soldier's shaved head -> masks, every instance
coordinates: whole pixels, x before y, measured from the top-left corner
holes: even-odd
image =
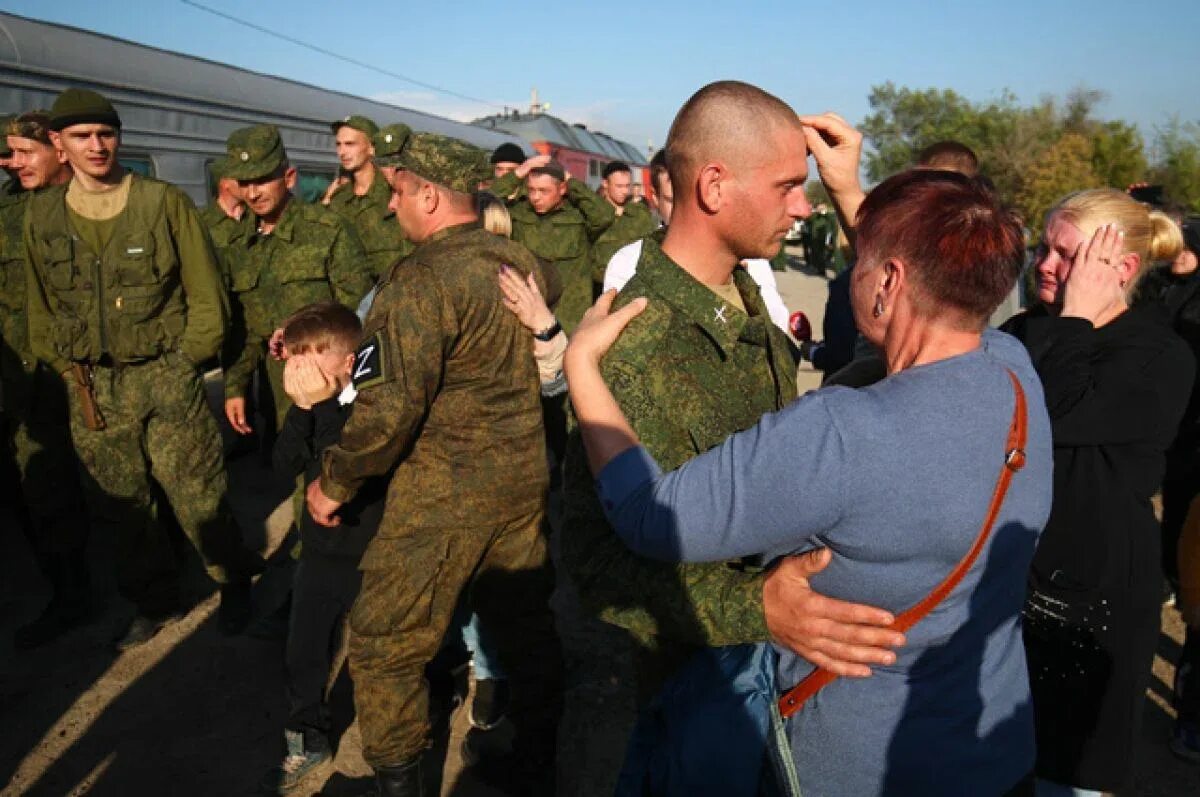
[[[667,138],[667,168],[676,191],[676,201],[684,201],[699,169],[707,162],[721,161],[734,168],[763,154],[763,145],[781,128],[791,127],[800,130],[797,114],[782,100],[755,86],[737,81],[718,81],[701,88],[683,106],[674,119]]]

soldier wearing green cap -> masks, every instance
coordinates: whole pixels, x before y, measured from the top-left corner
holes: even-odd
[[[381,128],[372,139],[372,143],[374,151],[373,163],[381,172],[389,187],[394,176],[400,153],[413,131],[406,125],[398,123]]]
[[[219,352],[228,318],[228,305],[211,244],[191,200],[176,187],[128,172],[118,162],[121,121],[110,101],[93,91],[69,88],[57,97],[50,111],[51,138],[73,167],[71,182],[39,191],[30,198],[24,233],[27,256],[29,332],[32,351],[68,382],[72,437],[86,474],[85,491],[94,530],[115,542],[119,591],[135,605],[138,613],[118,646],[129,647],[147,641],[178,610],[177,567],[167,530],[158,519],[151,474],[185,533],[200,552],[210,575],[222,585],[220,624],[226,632],[239,632],[249,618],[249,578],[263,567],[262,558],[246,549],[226,499],[227,480],[218,429],[205,401],[200,366]]]
[[[403,235],[392,212],[387,207],[391,193],[390,186],[372,159],[375,155],[374,140],[380,132],[374,122],[364,116],[349,116],[332,124],[341,171],[351,179],[337,187],[327,203],[329,209],[339,214],[355,229],[367,253],[368,266],[373,278],[378,279],[397,261],[412,252],[412,245]]]
[[[523,244],[539,257],[558,266],[564,289],[555,312],[564,329],[570,334],[592,303],[591,251],[594,243],[613,223],[616,217],[612,206],[582,182],[568,175],[562,167],[545,154],[528,159],[513,171],[495,179],[488,190],[499,197],[516,197],[510,204],[513,228],[513,240]]]
[[[217,254],[227,286],[231,277],[231,269],[229,263],[230,249],[239,239],[243,239],[253,232],[251,217],[241,197],[241,190],[236,179],[227,176],[228,160],[223,158],[210,165],[210,171],[215,183],[215,194],[206,207],[200,211],[200,217],[209,234]]]
[[[438,650],[461,596],[465,596],[494,634],[513,693],[508,715],[516,731],[510,768],[514,795],[554,795],[555,732],[561,705],[561,660],[548,600],[554,580],[541,527],[548,484],[536,365],[530,354],[530,335],[502,302],[496,277],[502,265],[541,276],[537,261],[526,248],[481,229],[471,192],[490,171],[486,151],[441,136],[414,132],[394,155],[392,210],[417,249],[384,279],[366,322],[354,369],[355,409],[337,444],[325,451],[321,476],[307,491],[312,518],[327,525],[369,476],[393,473],[383,522],[360,565],[364,573],[360,595],[351,612],[350,657],[365,759],[374,767],[382,796],[434,794],[442,762],[422,759],[430,743],[429,692],[423,672]]]
[[[42,573],[51,586],[51,600],[36,619],[16,631],[13,645],[22,650],[45,644],[86,619],[89,596],[86,551],[88,523],[77,470],[77,460],[68,425],[67,397],[62,379],[32,354],[28,336],[26,262],[23,229],[27,201],[35,192],[71,180],[71,168],[60,161],[50,138],[48,111],[36,110],[17,116],[4,132],[23,193],[15,195],[15,201],[0,202],[0,381],[7,424],[0,446],[13,454],[24,511],[21,522]]]
[[[228,138],[224,173],[238,182],[245,203],[253,214],[251,231],[230,247],[231,288],[237,325],[232,331],[226,357],[225,380],[225,413],[235,431],[246,436],[253,431],[246,410],[246,396],[254,371],[265,362],[277,423],[281,425],[290,402],[282,386],[283,362],[268,355],[269,339],[285,318],[304,306],[319,301],[334,300],[354,309],[373,283],[362,244],[351,226],[343,218],[318,204],[309,204],[296,200],[291,192],[297,180],[297,170],[290,165],[279,132],[273,125],[257,125],[237,130]]]

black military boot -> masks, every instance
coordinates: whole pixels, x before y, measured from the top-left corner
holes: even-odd
[[[153,618],[143,615],[136,616],[123,634],[115,643],[117,650],[126,651],[144,644],[148,642],[165,626],[180,619],[181,615],[175,613],[163,617]]]
[[[242,578],[221,585],[220,592],[221,597],[218,612],[218,625],[221,632],[229,637],[243,633],[248,624],[251,616],[251,584],[249,579]]]
[[[40,615],[30,623],[16,630],[14,637],[14,647],[19,650],[29,650],[51,642],[69,630],[86,622],[88,615],[88,600],[89,586],[86,564],[82,555],[54,555],[47,558],[43,565],[52,588],[52,598]]]
[[[377,789],[379,797],[425,797],[426,792],[423,780],[421,758],[399,765],[375,769]]]

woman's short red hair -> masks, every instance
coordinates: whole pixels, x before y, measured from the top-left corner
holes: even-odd
[[[996,195],[979,181],[953,172],[915,169],[895,174],[873,189],[859,208],[857,220],[857,249],[860,262],[881,263],[894,258],[907,265],[920,303],[935,313],[940,309],[955,309],[982,325],[1013,288],[1024,264],[1024,238],[1019,218],[1001,205]]]

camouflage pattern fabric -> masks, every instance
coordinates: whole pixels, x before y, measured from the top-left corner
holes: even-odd
[[[368,270],[372,279],[376,281],[389,272],[392,265],[410,254],[414,247],[401,230],[393,212],[388,209],[392,191],[381,173],[377,168],[368,191],[361,196],[355,194],[353,181],[346,183],[335,192],[327,207],[340,216],[353,227],[365,249]]]
[[[614,221],[615,213],[611,205],[579,180],[567,178],[568,191],[563,203],[556,209],[543,215],[537,214],[523,195],[510,205],[513,228],[512,239],[530,249],[536,256],[557,266],[563,283],[563,291],[555,312],[565,331],[570,335],[592,302],[591,246]],[[511,173],[494,181],[490,190],[497,196],[511,197],[521,186],[521,182]]]
[[[669,259],[653,238],[646,238],[635,275],[618,296],[618,306],[642,295],[650,298],[649,306],[624,332],[602,362],[602,374],[645,447],[667,471],[673,469],[795,399],[795,357],[788,339],[771,322],[756,285],[741,266],[733,274],[749,315],[731,306]],[[569,440],[565,468],[565,510],[562,544],[563,560],[579,591],[583,604],[603,620],[628,630],[641,646],[639,689],[645,700],[678,663],[698,648],[765,640],[768,636],[761,605],[762,573],[745,563],[669,564],[639,558],[627,549],[607,524],[595,490],[577,429]]]
[[[593,295],[598,296],[603,285],[607,266],[613,255],[621,248],[654,232],[656,225],[650,211],[644,203],[629,201],[624,205],[622,214],[616,215],[612,224],[598,237],[593,245],[592,269]]]
[[[227,398],[244,396],[256,366],[265,357],[267,343],[272,333],[293,312],[313,302],[334,300],[354,309],[374,283],[366,267],[363,247],[353,230],[341,217],[321,206],[305,204],[292,198],[288,202],[272,232],[266,235],[254,233],[230,247],[231,286],[239,328],[232,329],[226,355],[225,394]],[[280,425],[289,405],[285,396],[274,401],[284,411],[277,416]]]
[[[221,167],[224,176],[240,181],[260,179],[274,173],[287,162],[287,155],[278,130],[274,125],[260,124],[235,130],[227,139],[227,156]]]
[[[253,216],[247,209],[239,220],[229,216],[214,199],[199,212],[200,219],[208,234],[217,257],[223,279],[228,290],[231,278],[231,273],[229,249],[235,242],[253,234]]]
[[[352,375],[359,395],[339,442],[325,451],[320,486],[329,497],[346,502],[367,478],[391,473],[385,516],[361,563],[364,584],[351,616],[351,655],[365,756],[372,765],[395,765],[412,759],[427,746],[425,665],[436,654],[459,597],[466,590],[484,622],[494,631],[513,694],[510,715],[518,729],[514,745],[521,760],[546,772],[552,758],[560,695],[560,656],[548,602],[553,584],[541,522],[548,483],[537,371],[527,332],[502,303],[496,276],[502,263],[527,274],[539,267],[529,251],[470,223],[441,230],[422,244],[384,280],[368,317]]]
[[[410,171],[430,181],[460,192],[469,193],[476,190],[480,182],[487,179],[492,174],[487,152],[473,145],[449,137],[428,133],[412,133],[407,138],[398,152],[389,158],[389,164]]]
[[[372,138],[372,145],[375,151],[374,162],[376,166],[395,166],[399,160],[399,155],[412,131],[407,125],[398,123],[382,127]]]
[[[167,532],[160,521],[150,487],[150,476],[161,486],[184,532],[200,554],[211,577],[220,583],[248,574],[257,557],[243,546],[239,531],[226,500],[227,481],[219,432],[205,399],[202,380],[194,365],[182,355],[171,353],[139,365],[95,369],[96,397],[108,427],[100,432],[85,428],[77,392],[70,392],[71,432],[86,475],[84,487],[94,530],[115,542],[119,590],[147,616],[159,616],[174,607],[175,560]]]
[[[17,470],[21,494],[32,527],[26,531],[40,562],[49,554],[67,554],[84,549],[88,527],[78,475],[78,465],[68,429],[65,387],[60,377],[35,359],[29,346],[26,306],[26,259],[22,236],[27,193],[0,198],[0,387],[8,420],[0,444],[8,449]]]
[[[413,759],[427,747],[429,735],[429,700],[424,668],[440,647],[464,590],[469,587],[470,605],[488,629],[509,682],[512,697],[506,714],[518,733],[513,744],[517,758],[532,770],[553,771],[557,728],[562,702],[561,653],[548,602],[555,584],[540,510],[493,526],[421,530],[402,537],[376,542],[362,564],[363,584],[350,616],[349,660],[355,685],[355,704],[362,734],[364,759],[375,767],[400,764]]]

